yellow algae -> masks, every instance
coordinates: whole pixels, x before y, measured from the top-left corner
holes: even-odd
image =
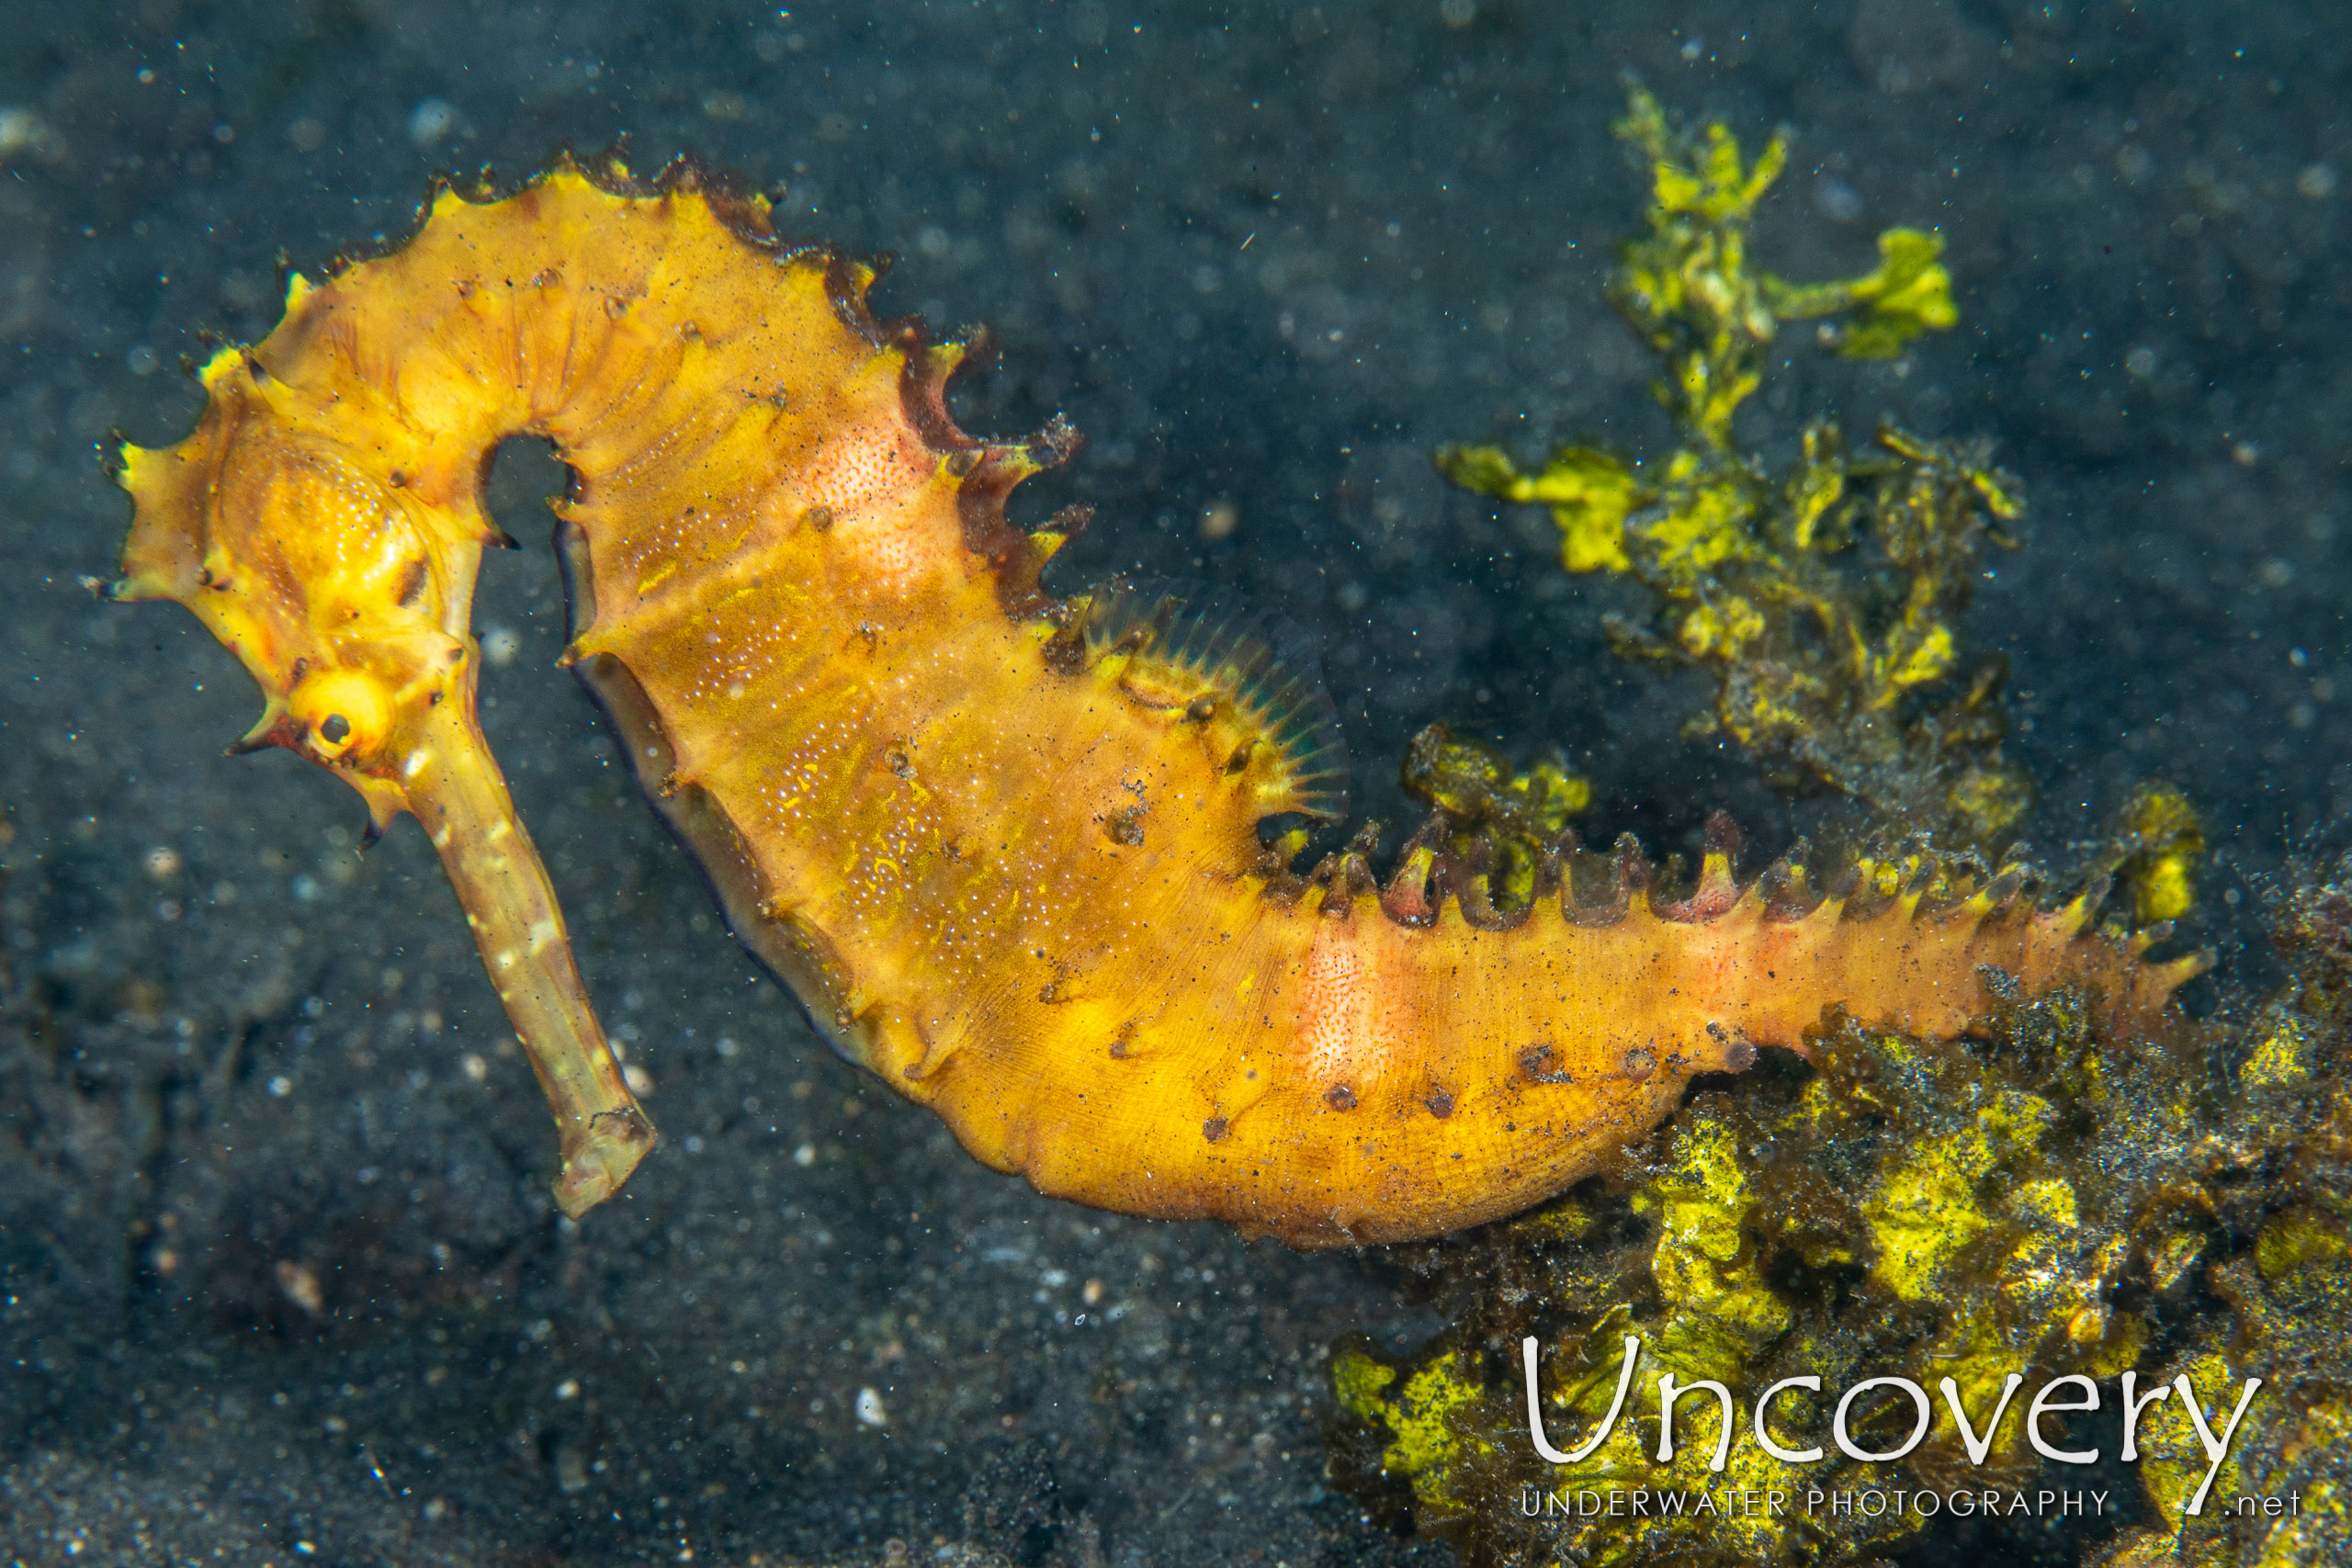
[[[1944,830],[1989,846],[2020,818],[2030,797],[2023,776],[2000,759],[1999,665],[1965,660],[1954,626],[1972,596],[1985,545],[2008,545],[2024,509],[2015,483],[1973,446],[1928,440],[1887,424],[1859,452],[1828,420],[1806,426],[1799,457],[1777,478],[1736,440],[1736,415],[1760,385],[1767,355],[1783,321],[1812,319],[1848,358],[1890,358],[1921,333],[1957,322],[1938,236],[1899,228],[1880,235],[1880,265],[1856,278],[1796,285],[1753,267],[1747,229],[1786,160],[1778,136],[1751,163],[1721,123],[1679,133],[1652,96],[1637,90],[1619,131],[1650,162],[1654,195],[1645,231],[1626,243],[1608,289],[1612,306],[1665,366],[1655,389],[1684,443],[1644,475],[1630,459],[1587,445],[1565,445],[1530,470],[1495,446],[1448,446],[1434,454],[1438,469],[1457,485],[1509,502],[1546,504],[1560,532],[1566,570],[1624,573],[1659,596],[1650,625],[1611,619],[1608,631],[1621,655],[1703,669],[1718,682],[1713,712],[1692,727],[1730,736],[1787,787],[1834,790],[1871,803],[1909,829]]]
[[[2126,805],[2121,818],[2129,852],[2119,872],[2131,894],[2136,917],[2144,924],[2174,919],[2187,914],[2195,902],[2195,872],[2206,848],[2201,824],[2187,795],[2176,786],[2161,783],[2143,785]]]
[[[1992,1224],[1974,1194],[1975,1185],[2001,1160],[2038,1141],[2052,1118],[2048,1103],[2030,1095],[2003,1092],[1981,1106],[1974,1124],[1895,1154],[1885,1180],[1861,1210],[1876,1250],[1872,1273],[1900,1298],[1923,1301],[1935,1293],[1948,1263]]]

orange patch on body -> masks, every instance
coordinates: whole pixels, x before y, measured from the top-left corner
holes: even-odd
[[[903,597],[941,566],[943,524],[953,522],[953,506],[910,507],[904,503],[909,491],[923,489],[938,468],[939,458],[906,426],[860,424],[828,435],[796,488],[808,508],[821,507],[831,516],[831,546],[863,586],[889,597]],[[952,497],[952,491],[941,491],[943,502]]]
[[[1374,943],[1352,919],[1321,919],[1299,984],[1295,1057],[1303,1066],[1308,1083],[1322,1096],[1344,1088],[1359,1098],[1386,1077],[1394,1055],[1386,1015],[1395,998],[1382,983]]]

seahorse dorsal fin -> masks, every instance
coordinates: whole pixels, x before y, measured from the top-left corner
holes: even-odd
[[[1114,580],[1091,593],[1082,609],[1087,665],[1115,682],[1132,701],[1168,712],[1173,721],[1206,725],[1235,774],[1252,773],[1267,816],[1293,812],[1329,820],[1346,816],[1349,777],[1345,740],[1307,634],[1278,615],[1254,609],[1228,590],[1166,580]]]

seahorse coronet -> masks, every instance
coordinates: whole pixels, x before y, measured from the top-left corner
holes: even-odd
[[[1928,1035],[1963,1031],[2013,991],[2086,985],[2130,1027],[2154,1027],[2195,960],[2144,964],[2145,942],[2086,930],[2095,897],[2040,911],[2018,870],[1956,872],[1924,850],[1857,866],[1817,890],[1799,852],[1743,884],[1736,830],[1716,818],[1690,889],[1666,899],[1630,840],[1596,858],[1566,831],[1538,848],[1532,899],[1498,908],[1482,844],[1425,825],[1379,881],[1373,827],[1302,874],[1295,818],[1344,814],[1345,760],[1328,696],[1262,618],[1186,607],[1119,581],[1065,600],[1038,575],[1088,514],[1069,508],[1033,533],[1006,521],[1009,491],[1079,446],[1060,416],[1018,441],[967,436],[947,411],[947,380],[984,343],[871,315],[867,293],[887,263],[775,235],[770,205],[684,160],[642,181],[611,152],[558,160],[518,187],[438,183],[413,233],[288,288],[285,318],[259,345],[222,348],[198,372],[207,407],[187,440],[120,453],[135,513],[114,598],[178,601],[234,650],[264,691],[265,715],[242,745],[296,750],[359,789],[375,831],[413,813],[448,868],[490,974],[554,1108],[564,1145],[558,1201],[576,1215],[615,1191],[655,1139],[603,1040],[550,886],[478,726],[470,600],[482,548],[503,541],[481,503],[489,454],[509,434],[548,436],[573,476],[553,512],[573,621],[563,660],[605,709],[652,804],[699,857],[738,939],[793,990],[834,1047],[944,1118],[975,1156],[1054,1196],[1161,1218],[1214,1217],[1304,1247],[1419,1237],[1513,1212],[1589,1174],[1670,1112],[1693,1076],[1744,1069],[1764,1045],[1803,1051],[1829,1013]]]

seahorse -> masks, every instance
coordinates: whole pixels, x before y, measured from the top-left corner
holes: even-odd
[[[437,849],[560,1125],[559,1204],[576,1216],[618,1189],[655,1139],[615,1066],[571,954],[560,910],[478,725],[470,598],[482,547],[503,540],[481,502],[489,456],[509,435],[548,438],[571,474],[554,513],[573,619],[565,660],[603,705],[660,811],[700,856],[736,937],[792,990],[837,1050],[941,1116],[978,1160],[1060,1199],[1159,1218],[1214,1217],[1304,1247],[1422,1237],[1515,1212],[1581,1179],[1669,1114],[1694,1076],[1743,1070],[1767,1044],[1804,1053],[1828,1011],[1928,1036],[1966,1031],[2005,995],[2083,984],[2128,1022],[2154,1024],[2199,961],[2148,962],[2148,941],[2090,929],[2095,892],[2044,910],[2012,874],[1927,885],[1881,864],[1847,897],[1786,866],[1741,886],[1720,843],[1687,897],[1657,897],[1637,854],[1619,856],[1605,897],[1579,900],[1553,854],[1529,907],[1503,916],[1475,870],[1419,844],[1383,887],[1357,850],[1293,875],[1305,836],[1272,829],[1344,811],[1345,778],[1329,702],[1263,625],[1130,587],[1057,599],[1039,572],[1083,519],[1071,512],[1027,534],[1006,523],[1006,493],[1077,445],[1060,419],[1023,441],[974,440],[947,413],[943,389],[971,346],[868,311],[878,265],[775,236],[769,207],[684,163],[640,181],[616,159],[560,160],[513,194],[439,186],[407,242],[315,282],[292,278],[282,321],[257,346],[224,348],[199,372],[208,403],[187,440],[120,452],[134,517],[112,598],[176,600],[236,651],[266,699],[238,750],[282,746],[330,769],[366,798],[373,835],[413,813]]]

